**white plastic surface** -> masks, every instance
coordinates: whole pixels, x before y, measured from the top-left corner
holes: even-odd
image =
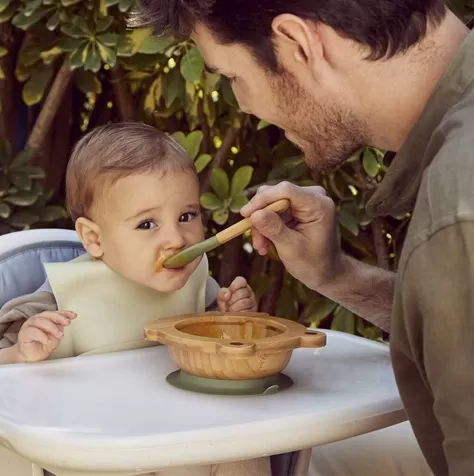
[[[165,376],[176,369],[164,347],[104,355],[74,358],[31,365],[13,365],[0,367],[0,437],[22,455],[48,469],[60,469],[81,473],[150,471],[187,465],[198,465],[250,458],[307,448],[365,433],[399,423],[406,419],[393,376],[387,346],[344,334],[328,331],[328,347],[318,350],[302,349],[296,350],[285,372],[296,382],[292,388],[275,395],[248,397],[222,397],[197,394],[176,389],[165,382]]]

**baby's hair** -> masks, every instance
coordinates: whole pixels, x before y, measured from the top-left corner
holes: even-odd
[[[121,122],[97,127],[82,137],[75,146],[71,155],[66,172],[66,204],[68,212],[74,222],[80,217],[89,218],[98,200],[98,189],[112,184],[116,181],[130,175],[145,173],[157,170],[163,173],[186,171],[196,172],[193,160],[173,138],[151,126],[136,122]]]

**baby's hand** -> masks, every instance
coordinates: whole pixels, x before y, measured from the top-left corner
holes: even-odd
[[[58,311],[56,312],[43,312],[37,315],[28,318],[19,331],[17,344],[15,345],[18,359],[19,362],[36,362],[46,360],[58,346],[64,335],[64,330],[76,316],[75,313],[67,311]]]
[[[257,308],[257,305],[254,293],[246,281],[243,277],[237,277],[232,283],[229,288],[221,288],[218,293],[217,302],[219,311],[224,312],[241,312],[245,311],[256,312]]]

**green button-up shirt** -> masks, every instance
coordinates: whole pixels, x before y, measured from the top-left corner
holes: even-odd
[[[436,476],[461,476],[474,475],[474,34],[470,34],[430,98],[420,118],[393,162],[384,180],[368,205],[369,213],[376,215],[398,215],[413,210],[412,217],[401,258],[395,291],[391,335],[391,351],[394,370],[403,402],[419,443],[426,458]]]

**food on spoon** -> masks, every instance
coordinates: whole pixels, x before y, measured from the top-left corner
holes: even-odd
[[[158,252],[157,262],[156,260],[155,267],[155,271],[158,272],[162,271],[164,267],[164,262],[170,257],[175,254],[176,254],[176,252],[172,250],[165,250],[163,249]]]

